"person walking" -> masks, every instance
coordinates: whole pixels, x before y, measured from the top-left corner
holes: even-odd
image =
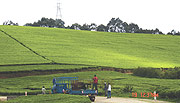
[[[93,88],[92,88],[93,90],[95,86],[95,90],[99,90],[97,89],[98,79],[96,76],[96,75],[94,75],[93,80]]]
[[[42,88],[42,94],[46,94],[46,90],[44,85]]]
[[[110,83],[108,83],[108,87],[107,92],[108,90],[107,99],[110,98],[111,98],[111,87]]]

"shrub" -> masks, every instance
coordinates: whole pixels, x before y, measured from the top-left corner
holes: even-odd
[[[140,68],[136,69],[133,71],[134,75],[143,77],[156,78],[172,79],[180,79],[180,68],[178,67],[174,67],[176,68],[169,68],[169,69],[165,71],[159,70],[161,69],[151,68]]]
[[[176,98],[180,98],[180,90],[172,89],[168,88],[170,87],[164,86],[158,86],[154,89],[151,90],[156,91],[156,93],[158,93],[160,98],[172,99]]]
[[[165,98],[169,99],[178,98],[180,97],[180,90],[176,90],[166,89],[168,90],[164,90],[159,93],[159,95],[161,98]]]
[[[164,78],[169,79],[176,79],[177,77],[177,72],[174,70],[167,70],[164,75]]]
[[[140,68],[136,69],[133,71],[134,75],[139,76],[146,77],[155,78],[159,78],[161,75],[162,71],[160,69],[148,68]]]
[[[133,89],[134,88],[130,85],[126,85],[123,89],[123,92],[126,92],[124,93],[128,92],[132,93]]]

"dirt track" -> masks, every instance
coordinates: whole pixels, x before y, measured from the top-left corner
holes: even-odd
[[[156,101],[148,99],[143,99],[129,98],[115,97],[110,98],[112,99],[106,99],[106,97],[98,97],[97,95],[96,100],[94,103],[169,103],[171,102],[159,101],[158,100]]]
[[[59,73],[68,73],[79,72],[94,71],[114,71],[124,73],[132,73],[133,69],[125,69],[117,68],[105,67],[101,67],[101,69],[99,69],[97,68],[101,66],[96,66],[98,67],[88,67],[76,69],[77,68],[73,69],[59,69],[43,70],[35,70],[19,71],[6,71],[0,72],[0,79],[14,78],[19,77],[31,76],[40,75],[58,74]],[[0,65],[0,67],[13,66],[18,66],[33,65],[84,65],[82,64],[65,64],[57,63],[53,64],[49,63],[42,63],[38,64],[23,64],[7,65]]]

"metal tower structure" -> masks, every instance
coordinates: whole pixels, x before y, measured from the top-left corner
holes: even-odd
[[[61,9],[60,5],[60,3],[61,5],[60,0],[57,0],[57,8],[56,19],[62,19]]]

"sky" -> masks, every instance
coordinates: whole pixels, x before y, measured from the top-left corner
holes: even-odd
[[[133,23],[138,24],[140,28],[147,29],[153,29],[157,28],[163,32],[164,33],[170,32],[172,30],[180,31],[180,14],[179,12],[180,8],[179,3],[180,5],[180,0],[1,0],[0,5],[0,25],[2,25],[4,21],[11,20],[16,23],[16,21],[19,25],[23,25],[26,23],[32,23],[41,19],[43,17],[56,19],[57,6],[57,2],[60,1],[61,5],[60,4],[61,8],[62,20],[66,22],[65,23],[66,26],[75,23],[83,24],[86,23],[88,24],[95,23],[98,25],[102,24],[106,25],[110,20],[112,18],[118,18],[118,17],[123,21],[129,23]]]

